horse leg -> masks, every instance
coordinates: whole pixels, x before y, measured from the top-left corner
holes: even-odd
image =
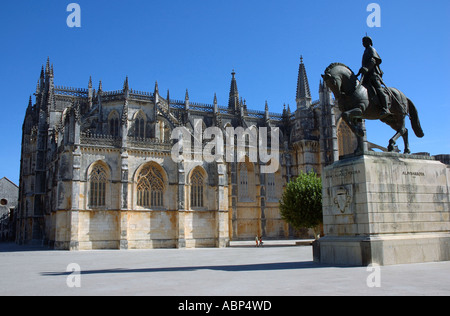
[[[402,135],[401,131],[398,131],[390,140],[389,142],[388,149],[389,152],[393,152],[394,150],[394,145],[395,145],[398,138]]]
[[[361,118],[360,120],[359,118],[357,127],[361,132],[361,134],[362,136],[357,135],[357,147],[354,153],[356,155],[364,154],[365,151],[368,151],[367,142],[367,141],[364,135],[366,134],[365,124]]]
[[[364,136],[364,132],[358,124],[357,119],[360,119],[362,116],[362,110],[358,108],[356,108],[342,113],[342,117],[347,124],[349,126],[353,133],[355,133],[357,136],[362,137]]]
[[[405,146],[404,154],[408,154],[410,153],[408,137],[408,132],[403,123],[403,126],[397,130],[397,133],[391,138],[389,142],[388,151],[390,152],[394,151],[394,146],[399,137],[402,136],[404,140]]]
[[[404,115],[402,116],[393,116],[389,117],[388,121],[384,122],[397,132],[396,133],[389,141],[388,151],[390,152],[394,151],[394,146],[399,137],[402,136],[404,141],[405,147],[404,153],[409,155],[410,151],[408,139],[408,131],[405,127],[405,117]]]
[[[409,146],[408,135],[408,131],[405,127],[404,132],[402,135],[404,142],[405,146],[404,153],[407,154],[411,154],[410,148]]]

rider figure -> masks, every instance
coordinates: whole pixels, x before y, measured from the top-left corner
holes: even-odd
[[[361,74],[365,75],[364,76],[362,84],[367,88],[368,92],[371,91],[376,92],[381,103],[382,111],[381,118],[384,118],[391,114],[390,109],[390,104],[389,97],[386,93],[382,86],[382,79],[383,73],[379,66],[382,62],[382,60],[373,46],[372,39],[367,36],[363,38],[363,46],[366,48],[362,59],[362,67],[359,71],[357,77]]]

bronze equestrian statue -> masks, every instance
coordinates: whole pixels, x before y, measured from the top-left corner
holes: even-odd
[[[382,60],[373,46],[373,41],[369,36],[365,36],[362,41],[365,48],[362,60],[362,66],[357,75],[358,78],[361,73],[363,76],[361,80],[363,85],[368,89],[369,100],[376,102],[378,97],[382,110],[381,114],[381,118],[384,118],[391,114],[390,111],[390,102],[388,94],[384,89],[382,85],[384,84],[382,80],[383,72],[380,67]]]
[[[421,127],[418,112],[412,101],[406,97],[403,93],[395,88],[382,87],[384,84],[381,78],[383,73],[379,67],[381,60],[376,51],[372,46],[372,40],[366,36],[362,41],[366,49],[363,58],[363,66],[358,74],[363,74],[362,83],[349,67],[340,63],[334,63],[329,66],[322,77],[324,81],[333,93],[336,99],[343,118],[354,133],[359,137],[363,137],[364,133],[360,123],[362,119],[375,120],[380,120],[388,125],[396,131],[396,134],[390,139],[388,149],[390,152],[394,151],[394,146],[398,138],[402,135],[405,145],[404,154],[411,154],[409,146],[408,135],[408,130],[405,126],[405,117],[409,115],[413,130],[417,137],[422,138],[424,133]]]

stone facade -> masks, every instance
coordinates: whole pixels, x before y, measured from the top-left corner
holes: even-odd
[[[121,90],[103,92],[102,83],[95,90],[90,79],[87,90],[54,85],[54,70],[49,61],[42,68],[36,89],[35,102],[30,98],[24,119],[20,177],[20,197],[16,239],[18,243],[43,242],[57,249],[85,249],[108,248],[119,249],[173,247],[224,247],[232,240],[254,239],[257,234],[267,238],[290,238],[298,235],[280,216],[278,202],[286,183],[300,172],[313,170],[321,175],[322,168],[338,160],[340,155],[352,153],[356,146],[356,139],[342,120],[329,90],[321,81],[319,88],[319,100],[312,102],[305,66],[301,59],[298,75],[296,98],[297,109],[292,114],[289,105],[280,113],[271,113],[266,102],[264,111],[251,110],[238,92],[236,74],[232,72],[228,106],[219,106],[215,95],[212,104],[191,103],[187,89],[184,100],[173,100],[169,95],[161,96],[157,82],[152,93],[132,90],[127,77]],[[197,158],[175,163],[170,154],[175,141],[170,139],[174,128],[185,127],[192,133],[199,121],[201,130],[215,125],[225,133],[227,127],[260,128],[279,128],[279,169],[273,174],[261,173],[262,163],[249,161],[248,157],[234,162],[208,162]]]

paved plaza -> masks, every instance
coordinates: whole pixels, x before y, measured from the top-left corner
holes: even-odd
[[[379,267],[379,271],[365,267],[335,267],[316,264],[312,261],[312,246],[295,246],[295,242],[268,241],[263,248],[255,248],[252,242],[233,243],[231,248],[211,249],[178,249],[132,250],[125,251],[115,250],[84,251],[80,252],[55,251],[34,247],[23,247],[12,244],[0,244],[0,295],[62,295],[67,296],[86,295],[229,296],[290,296],[313,295],[450,295],[450,262],[443,262]],[[79,267],[81,273],[75,271]]]

